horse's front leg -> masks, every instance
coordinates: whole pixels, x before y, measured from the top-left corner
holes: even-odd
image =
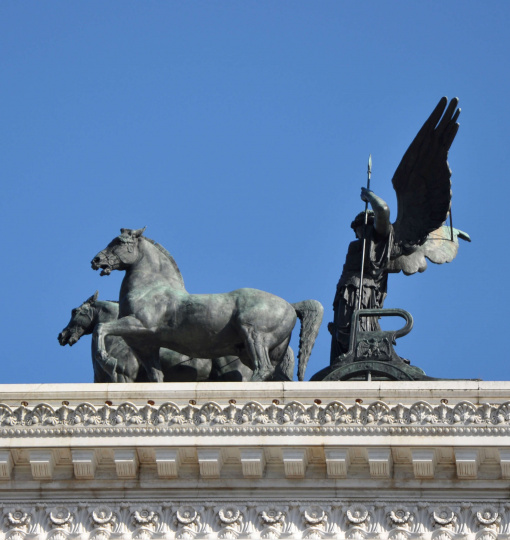
[[[92,358],[94,370],[94,382],[118,382],[117,371],[117,359],[109,354],[106,348],[104,336],[100,337],[98,331],[101,324],[100,322],[95,328],[92,338]]]
[[[106,323],[102,323],[97,325],[94,331],[94,337],[96,348],[96,358],[100,363],[108,362],[109,356],[106,350],[105,343],[105,337],[109,335],[119,336],[133,340],[141,339],[140,340],[154,339],[154,335],[152,331],[148,329],[136,318],[132,316],[128,316]],[[159,359],[159,353],[156,361],[151,354],[147,361],[151,366],[147,371],[150,382],[163,382],[163,374],[160,368]],[[141,355],[137,355],[142,363],[146,360]]]

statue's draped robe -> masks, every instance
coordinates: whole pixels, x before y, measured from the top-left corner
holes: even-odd
[[[348,352],[351,322],[353,311],[357,309],[359,296],[363,240],[357,240],[350,243],[341,276],[337,286],[336,294],[333,302],[334,316],[332,335],[331,362],[333,363],[338,356]],[[365,262],[363,276],[363,287],[361,309],[382,308],[387,292],[387,281],[390,258],[394,249],[394,231],[391,225],[388,237],[380,237],[372,225],[367,225],[366,234]],[[378,318],[374,317],[362,317],[360,321],[360,328],[364,331],[373,331],[380,330]]]

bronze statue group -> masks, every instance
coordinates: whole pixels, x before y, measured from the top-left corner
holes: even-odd
[[[118,301],[99,301],[97,293],[73,310],[70,322],[59,335],[60,345],[74,345],[83,335],[92,334],[92,359],[95,382],[254,381],[293,380],[295,355],[288,344],[298,317],[301,323],[297,378],[304,381],[306,366],[322,321],[323,309],[319,302],[311,300],[290,304],[277,296],[254,289],[241,289],[223,294],[195,295],[187,292],[179,268],[170,254],[162,246],[142,235],[144,230],[121,229],[121,234],[92,259],[92,268],[107,276],[114,270],[125,271]],[[425,374],[394,353],[393,348],[398,332],[382,332],[379,323],[380,316],[398,315],[408,319],[408,332],[412,326],[412,318],[402,310],[383,310],[389,273],[402,272],[407,275],[425,271],[428,260],[438,264],[449,262],[457,255],[458,238],[469,240],[469,236],[451,225],[451,172],[447,161],[448,153],[458,129],[458,99],[442,98],[405,153],[392,179],[397,196],[398,209],[396,221],[391,224],[389,206],[368,188],[362,188],[361,197],[367,208],[351,224],[357,238],[349,246],[333,303],[334,317],[328,328],[332,336],[330,365],[314,376],[312,380],[383,379],[425,379]]]

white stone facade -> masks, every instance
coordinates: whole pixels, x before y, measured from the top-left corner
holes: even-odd
[[[439,381],[431,382],[234,383],[152,384],[0,385],[0,539],[57,539],[288,538],[479,540],[510,539],[510,382]]]

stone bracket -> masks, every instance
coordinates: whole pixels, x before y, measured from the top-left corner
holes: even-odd
[[[124,479],[129,479],[136,478],[139,465],[138,455],[135,449],[115,449],[114,454],[114,460],[118,477]]]
[[[97,458],[94,450],[85,450],[76,449],[72,451],[72,461],[74,469],[74,474],[77,479],[94,479],[97,465]]]
[[[346,478],[350,462],[350,458],[348,449],[344,448],[333,448],[325,450],[325,455],[328,477],[333,478]]]
[[[51,480],[53,477],[53,473],[55,466],[55,461],[53,453],[51,450],[32,450],[30,454],[29,460],[34,480]]]
[[[288,478],[304,478],[308,462],[306,449],[300,448],[286,448],[282,450],[285,475]]]
[[[476,479],[478,475],[478,469],[480,460],[479,451],[478,449],[462,448],[455,448],[455,457],[457,473],[458,478],[467,479]]]
[[[200,471],[200,475],[204,478],[212,479],[213,478],[219,478],[221,473],[221,469],[223,465],[223,457],[221,449],[199,449],[197,453]]]
[[[390,448],[368,448],[368,459],[371,478],[391,478],[392,474],[393,464],[392,456]]]
[[[414,474],[416,479],[427,479],[434,478],[437,461],[436,453],[434,449],[411,448],[412,456],[412,461]]]
[[[12,470],[14,465],[10,450],[3,451],[3,449],[0,453],[0,480],[6,480],[10,479]]]
[[[155,452],[158,475],[161,478],[177,478],[179,475],[179,469],[181,462],[180,454],[177,449],[157,448]]]
[[[263,478],[266,462],[264,451],[262,448],[255,448],[253,449],[248,448],[244,449],[241,449],[241,461],[243,476],[246,478]]]

